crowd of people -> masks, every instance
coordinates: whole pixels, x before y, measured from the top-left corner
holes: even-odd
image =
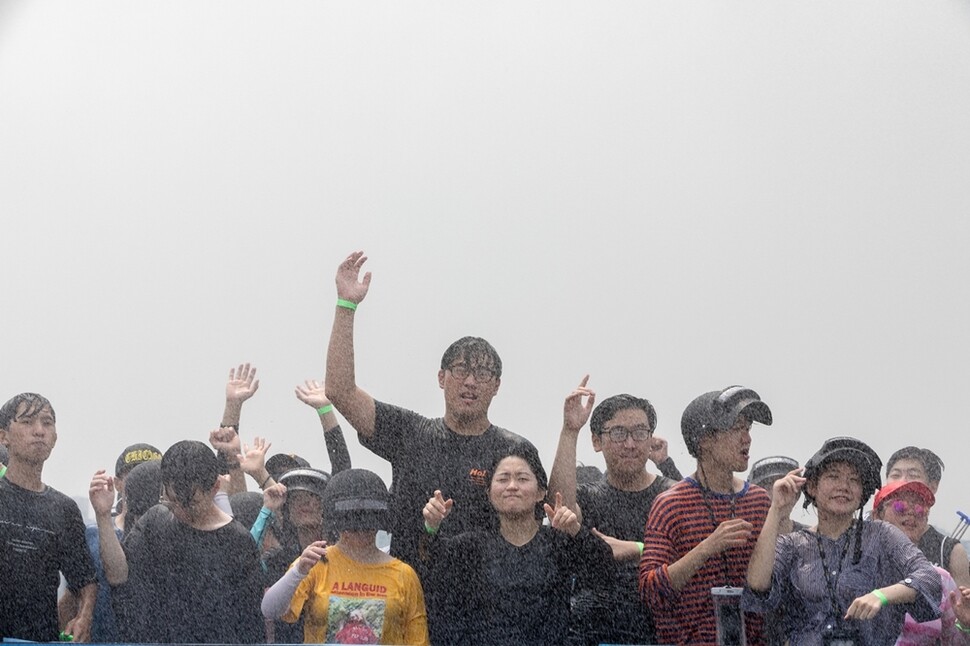
[[[297,455],[267,455],[271,445],[264,437],[243,444],[239,432],[242,406],[259,388],[255,369],[246,364],[230,371],[222,421],[205,442],[186,438],[165,450],[139,443],[123,449],[112,474],[96,470],[88,487],[96,523],[86,528],[75,502],[43,483],[43,468],[57,441],[55,407],[40,394],[20,393],[0,409],[0,638],[41,641],[169,643],[600,644],[970,644],[970,564],[962,544],[927,524],[944,467],[931,450],[905,446],[884,463],[870,447],[855,437],[830,437],[805,464],[783,455],[758,460],[749,470],[753,423],[772,425],[772,410],[751,387],[733,386],[700,394],[683,411],[680,431],[697,468],[684,478],[656,433],[657,413],[646,398],[620,393],[597,403],[587,375],[565,398],[559,444],[548,476],[532,442],[491,422],[488,409],[501,384],[502,361],[490,343],[478,337],[462,337],[445,350],[438,374],[445,414],[434,419],[375,398],[356,384],[353,323],[372,281],[359,251],[340,263],[336,275],[337,300],[324,381],[305,381],[295,393],[320,419],[331,471],[315,468]],[[391,463],[391,488],[371,471],[354,468],[335,410],[353,427],[362,446]],[[576,466],[577,442],[588,422],[593,449],[604,457],[605,471]],[[818,523],[808,527],[790,518],[797,501],[814,508]],[[381,530],[392,536],[388,551],[377,544]]]

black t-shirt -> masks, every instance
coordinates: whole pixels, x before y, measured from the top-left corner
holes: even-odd
[[[59,573],[63,573],[70,589],[75,592],[96,581],[94,567],[85,542],[85,529],[80,512],[75,502],[55,489],[47,487],[41,493],[27,490],[11,483],[5,478],[0,478],[0,636],[35,641],[58,641],[57,610],[57,591],[60,579]]]
[[[929,526],[920,539],[918,543],[918,547],[927,559],[934,565],[949,570],[951,554],[954,548],[957,543],[956,539],[945,536],[933,527]]]
[[[260,608],[262,596],[262,572],[255,540],[237,520],[215,530],[198,530],[180,522],[163,506],[155,506],[141,518],[126,539],[124,546],[129,566],[129,581],[120,588],[124,594],[113,594],[124,639],[132,641],[162,643],[256,643],[265,641],[265,630]]]
[[[495,527],[495,516],[487,497],[488,472],[495,458],[515,446],[522,446],[538,458],[536,448],[525,438],[493,425],[480,436],[466,436],[457,434],[450,430],[441,418],[430,419],[408,410],[376,401],[375,431],[372,437],[359,436],[361,444],[379,456],[389,461],[392,467],[391,506],[391,554],[413,566],[420,573],[422,564],[418,556],[418,546],[424,531],[423,508],[436,489],[440,489],[445,499],[453,498],[454,508],[439,529],[441,536],[453,536],[469,531]]]
[[[581,643],[653,643],[655,639],[653,622],[649,610],[638,596],[638,560],[617,563],[615,585],[610,589],[577,587],[574,602],[574,638]],[[653,502],[658,495],[676,484],[675,480],[659,475],[647,489],[633,492],[619,490],[611,486],[605,477],[595,482],[580,486],[577,490],[577,501],[583,515],[583,525],[620,540],[642,542],[647,518]]]
[[[611,582],[615,573],[612,552],[604,542],[583,528],[575,538],[546,526],[540,526],[537,534],[528,544],[519,547],[510,544],[496,531],[471,532],[452,538],[435,538],[429,542],[432,564],[431,580],[444,594],[442,613],[451,620],[434,628],[431,642],[445,644],[493,644],[560,645],[566,643],[569,624],[571,587],[574,578],[593,586],[597,580]]]

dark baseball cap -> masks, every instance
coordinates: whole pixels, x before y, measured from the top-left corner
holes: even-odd
[[[692,456],[697,457],[697,446],[702,436],[718,431],[728,430],[733,427],[739,415],[743,414],[753,422],[759,422],[766,425],[772,425],[772,414],[769,407],[761,399],[757,392],[752,389],[735,385],[722,390],[704,393],[690,402],[684,411],[681,422],[682,432],[688,451]]]
[[[136,466],[141,463],[161,459],[162,455],[159,449],[149,444],[143,443],[138,443],[130,446],[125,449],[118,458],[116,462],[115,473],[116,477],[124,477]]]
[[[799,467],[797,460],[784,456],[771,456],[756,461],[752,467],[748,478],[749,482],[763,486],[773,483],[777,479],[786,475],[790,472]]]
[[[282,474],[290,470],[300,468],[309,468],[310,464],[306,459],[294,454],[286,454],[280,453],[272,456],[266,460],[265,465],[266,470],[274,480],[279,481]]]

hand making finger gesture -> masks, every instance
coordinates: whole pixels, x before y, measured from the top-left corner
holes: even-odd
[[[555,507],[545,503],[544,508],[552,528],[574,536],[580,531],[581,527],[579,520],[575,513],[567,507],[562,504],[562,496],[560,492],[556,492],[555,497]]]
[[[445,500],[440,490],[436,490],[422,511],[426,527],[433,531],[437,531],[444,519],[451,512],[454,502],[451,498]]]
[[[588,420],[593,409],[595,401],[595,392],[587,387],[589,376],[587,373],[578,385],[565,399],[563,410],[563,428],[574,433],[578,433]]]

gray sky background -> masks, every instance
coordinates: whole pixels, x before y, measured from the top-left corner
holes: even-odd
[[[937,450],[948,464],[933,521],[949,532],[958,508],[970,513],[967,427],[970,243],[970,3],[964,1],[516,2],[2,2],[0,6],[0,209],[3,225],[2,399],[28,389],[46,394],[56,406],[60,439],[44,475],[51,486],[80,495],[96,467],[111,467],[124,445],[143,440],[164,448],[180,438],[204,438],[220,419],[226,373],[242,360],[258,365],[262,388],[243,411],[243,437],[270,436],[276,450],[295,451],[328,469],[316,414],[295,399],[292,388],[306,378],[322,376],[335,296],[333,270],[348,251],[365,249],[374,283],[357,316],[358,382],[376,397],[437,417],[444,409],[435,376],[443,349],[469,333],[491,339],[505,361],[505,374],[492,420],[533,440],[551,467],[565,395],[587,371],[600,397],[628,391],[653,400],[676,461],[685,473],[694,470],[679,433],[680,413],[695,394],[737,383],[755,387],[774,410],[775,426],[754,430],[753,458],[780,453],[805,461],[829,435],[855,434],[884,456],[909,443]],[[348,435],[353,462],[389,477],[389,468]],[[579,459],[602,467],[584,434]]]

